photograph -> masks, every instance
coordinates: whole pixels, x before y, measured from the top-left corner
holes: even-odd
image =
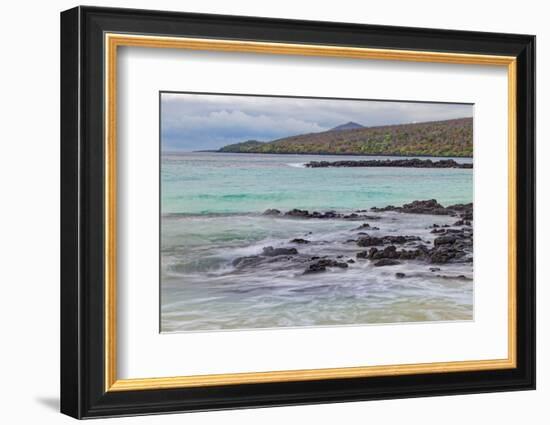
[[[262,95],[163,91],[159,93],[160,141],[160,332],[165,333],[442,322],[474,320],[474,222],[473,211],[474,185],[474,104],[464,103]]]
[[[41,347],[44,337],[59,344],[43,362],[27,362],[31,367],[51,364],[38,376],[37,403],[51,404],[57,394],[60,413],[79,419],[213,411],[247,409],[251,421],[275,407],[292,406],[293,423],[299,406],[338,403],[346,410],[369,400],[370,415],[385,422],[394,413],[410,423],[410,409],[379,409],[421,397],[476,404],[452,412],[499,411],[504,420],[522,421],[525,411],[535,411],[546,393],[520,394],[526,403],[502,402],[506,392],[536,389],[537,309],[536,226],[536,36],[524,31],[542,31],[544,19],[521,19],[521,10],[500,11],[497,21],[486,11],[463,7],[430,20],[414,9],[393,7],[392,14],[338,7],[338,13],[323,14],[292,1],[292,7],[260,17],[247,8],[167,10],[77,6],[62,11],[50,32],[53,49],[34,49],[32,55],[17,55],[34,70],[41,57],[60,55],[60,67],[49,67],[56,83],[24,77],[47,92],[60,87],[60,108],[43,107],[30,122],[27,96],[21,96],[21,84],[14,84],[13,109],[23,111],[21,123],[6,145],[23,147],[36,155],[7,155],[12,180],[28,179],[29,190],[18,190],[11,209],[18,217],[51,199],[57,227],[26,219],[39,230],[57,230],[37,252],[50,254],[53,237],[59,239],[61,263],[46,255],[31,282],[39,282],[48,266],[59,272],[60,292],[41,284],[29,311],[54,308],[55,321],[33,321],[52,328],[56,334],[41,332],[30,343]],[[26,172],[41,167],[50,170],[61,187],[57,196],[35,188],[47,174]],[[60,136],[60,149],[50,149],[43,132],[51,125]],[[33,100],[51,105],[56,96],[36,90]],[[300,419],[315,420],[321,407],[308,406]],[[12,302],[11,322],[21,317],[21,303]],[[27,279],[29,258],[13,272]],[[18,244],[29,245],[18,225],[10,225],[16,232]],[[22,293],[13,300],[28,300],[29,285],[21,283]],[[35,329],[30,324],[12,327],[20,340],[21,329]],[[15,410],[28,412],[28,402],[22,398]],[[39,129],[40,136],[25,136],[25,129]],[[51,381],[55,392],[39,392]],[[20,375],[9,388],[19,389]],[[418,403],[420,419],[427,410]],[[456,416],[461,424],[472,418]]]

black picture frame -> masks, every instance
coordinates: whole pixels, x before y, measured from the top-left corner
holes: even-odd
[[[535,36],[527,35],[459,31],[322,22],[140,10],[88,7],[77,7],[61,13],[61,412],[76,418],[82,418],[306,404],[535,389]],[[131,391],[105,392],[104,296],[104,154],[104,36],[105,32],[129,33],[321,45],[513,56],[517,58],[517,337],[517,367],[512,369],[286,382]]]

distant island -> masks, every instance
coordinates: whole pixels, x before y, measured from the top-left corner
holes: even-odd
[[[472,157],[473,151],[473,118],[460,118],[448,120],[406,124],[366,127],[354,122],[350,122],[339,125],[327,131],[297,135],[266,142],[251,140],[225,146],[216,152],[226,153],[304,154],[351,155],[424,156],[451,157]]]

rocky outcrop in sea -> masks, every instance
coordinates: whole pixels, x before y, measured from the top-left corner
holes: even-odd
[[[430,159],[424,159],[413,158],[415,159],[379,160],[352,160],[330,161],[312,161],[305,164],[305,167],[310,168],[346,167],[391,167],[414,168],[450,168],[473,169],[473,163],[459,163],[452,159],[433,161]]]
[[[401,214],[414,214],[452,217],[457,218],[448,224],[430,224],[426,229],[433,238],[427,238],[412,234],[382,234],[379,228],[370,224],[366,220],[381,220],[381,215],[364,214],[369,210],[362,210],[352,213],[320,212],[295,209],[285,212],[275,209],[265,210],[265,216],[289,219],[356,220],[366,221],[359,226],[350,229],[357,237],[340,241],[348,246],[356,246],[356,249],[334,256],[320,255],[311,255],[311,250],[317,244],[299,235],[289,241],[287,245],[278,247],[266,246],[258,255],[236,258],[232,264],[238,269],[242,269],[268,263],[290,263],[303,266],[303,274],[321,273],[333,269],[345,270],[362,261],[370,261],[374,267],[388,267],[413,262],[426,264],[431,272],[440,271],[440,267],[432,267],[437,265],[473,262],[473,203],[457,204],[444,207],[435,200],[419,200],[400,206],[375,207],[370,210],[382,214],[390,212],[392,220],[399,221]],[[310,248],[308,254],[300,253],[300,246]],[[406,273],[400,272],[398,278],[406,277]]]

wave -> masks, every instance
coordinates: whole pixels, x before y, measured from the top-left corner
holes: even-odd
[[[305,163],[287,163],[286,165],[291,167],[298,168],[305,168]]]

